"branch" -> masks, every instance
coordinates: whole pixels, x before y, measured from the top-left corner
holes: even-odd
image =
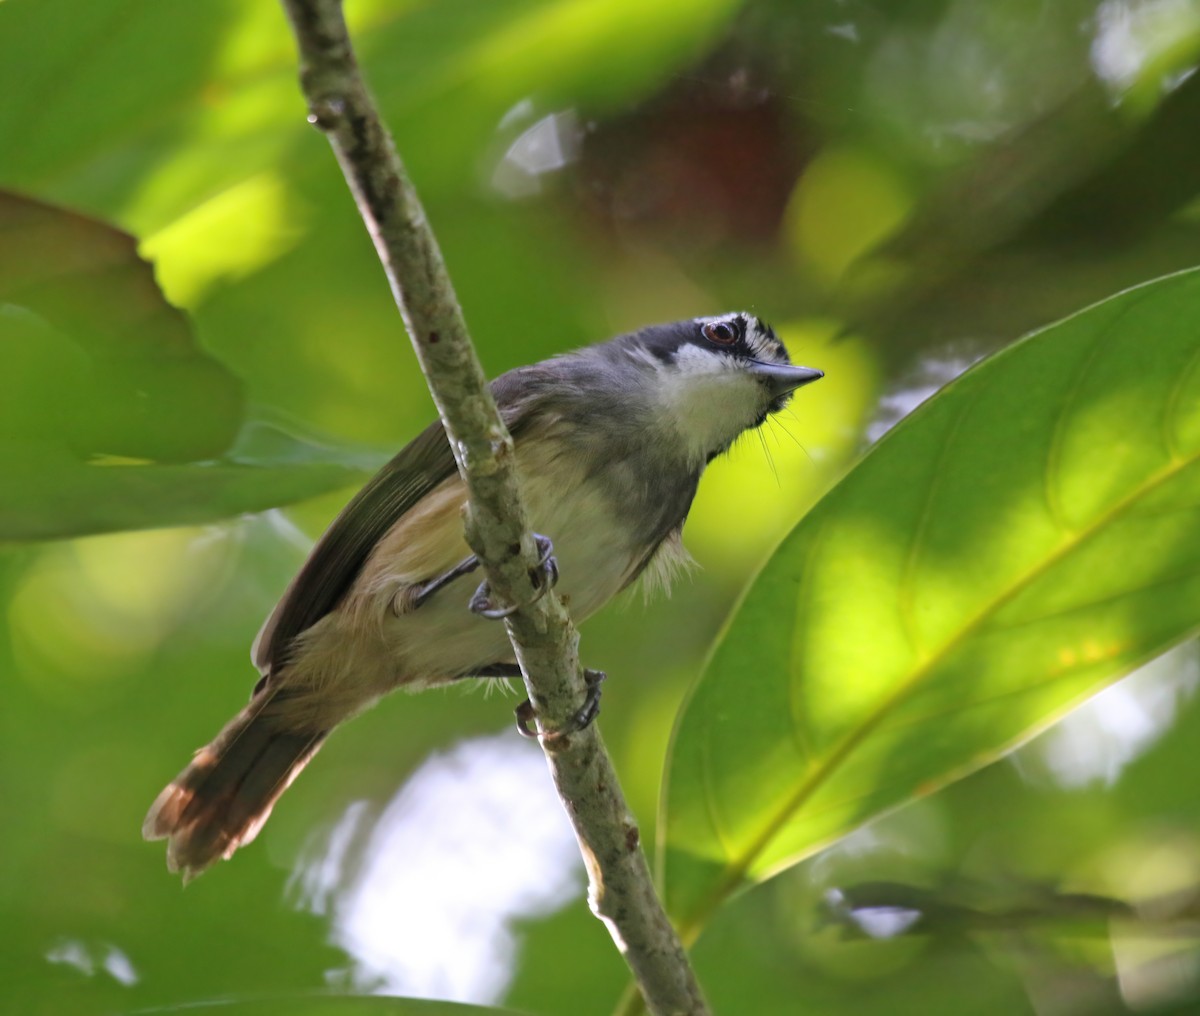
[[[360,75],[338,0],[282,0],[299,45],[301,87],[308,103],[310,121],[326,133],[377,250],[468,489],[467,539],[483,566],[498,601],[522,605],[505,623],[542,729],[563,729],[586,698],[578,655],[578,633],[554,591],[535,601],[536,553],[521,498],[511,438],[500,417],[473,348],[445,265],[416,193]],[[708,1011],[684,950],[655,893],[635,824],[595,724],[584,731],[555,740],[541,739],[551,773],[576,832],[590,878],[589,901],[625,957],[652,1014],[704,1014]]]

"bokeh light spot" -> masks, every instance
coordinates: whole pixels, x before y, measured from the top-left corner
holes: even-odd
[[[849,148],[832,148],[819,154],[807,168],[794,193],[787,213],[789,232],[793,245],[803,264],[811,269],[821,281],[830,284],[840,279],[851,265],[896,231],[906,220],[912,201],[901,181],[887,164],[865,152]]]

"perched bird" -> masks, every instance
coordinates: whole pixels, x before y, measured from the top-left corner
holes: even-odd
[[[518,674],[509,640],[484,585],[470,596],[476,562],[465,541],[460,511],[467,497],[440,422],[435,422],[383,467],[332,523],[265,623],[251,651],[261,676],[250,701],[157,797],[142,827],[146,839],[168,839],[167,865],[189,877],[253,839],[279,797],[335,727],[395,689],[419,690],[467,678]],[[824,376],[817,370],[793,365],[771,327],[746,312],[654,326],[502,375],[491,387],[512,437],[528,515],[543,550],[546,585],[561,572],[561,589],[577,622],[587,618],[647,570],[664,575],[686,559],[680,533],[706,464],[785,405],[795,389]]]

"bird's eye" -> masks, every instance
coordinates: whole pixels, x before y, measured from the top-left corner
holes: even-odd
[[[722,320],[706,322],[702,327],[702,334],[713,344],[726,346],[734,344],[738,338],[738,331],[735,325],[729,321]]]

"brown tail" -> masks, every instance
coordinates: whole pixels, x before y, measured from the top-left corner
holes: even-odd
[[[182,871],[186,882],[218,859],[231,857],[238,847],[252,841],[267,818],[275,802],[318,749],[327,732],[305,733],[286,728],[278,711],[260,694],[220,732],[211,744],[197,752],[192,762],[160,793],[147,814],[142,830],[145,840],[168,839],[167,862],[170,871]]]

